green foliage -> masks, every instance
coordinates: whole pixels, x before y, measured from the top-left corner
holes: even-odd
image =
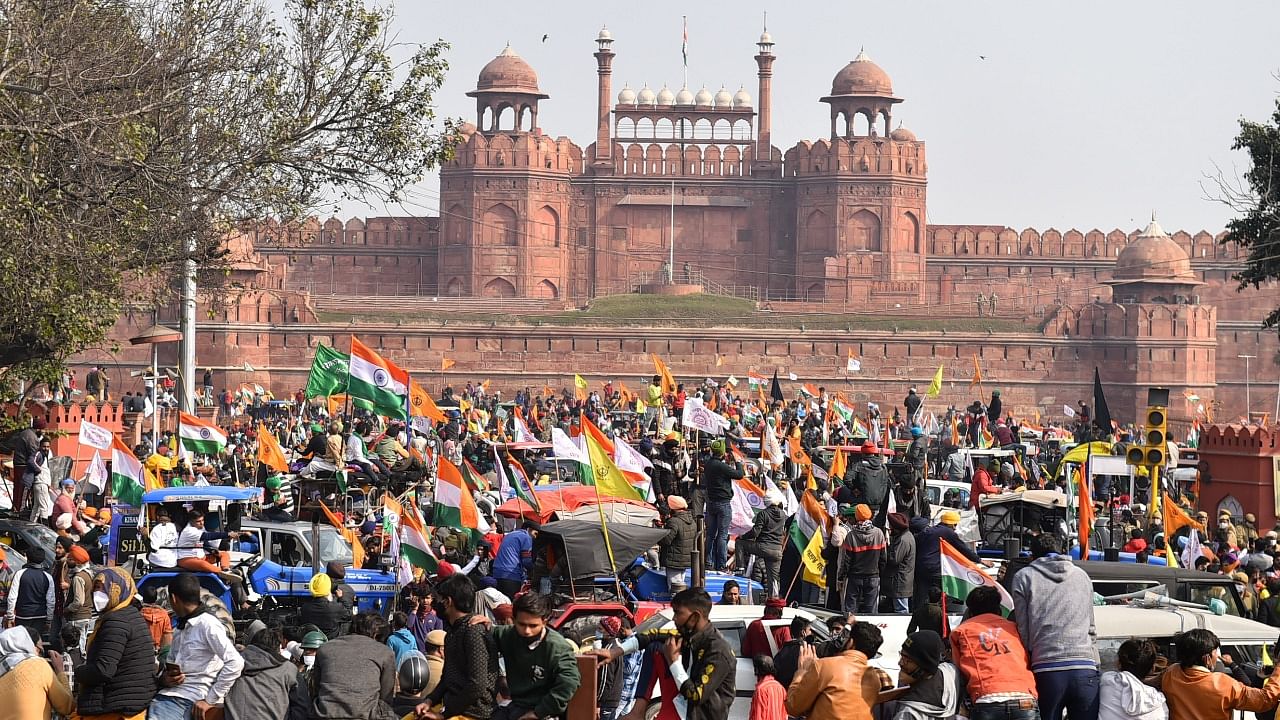
[[[1240,131],[1233,145],[1233,150],[1243,150],[1249,154],[1251,165],[1244,178],[1247,188],[1242,191],[1226,190],[1224,200],[1244,214],[1228,222],[1224,243],[1235,243],[1248,250],[1247,267],[1235,275],[1241,289],[1251,286],[1256,289],[1269,282],[1280,278],[1280,168],[1277,164],[1280,159],[1280,98],[1269,122],[1240,121]],[[1264,327],[1280,328],[1280,308],[1275,308],[1264,321]]]
[[[13,0],[0,9],[0,298],[0,367],[25,378],[48,373],[70,354],[100,343],[123,309],[166,301],[179,267],[194,259],[204,278],[225,276],[224,235],[240,224],[274,216],[286,222],[309,213],[325,196],[390,201],[446,157],[456,138],[456,123],[436,119],[432,99],[447,71],[443,42],[425,46],[397,44],[389,35],[390,13],[360,0],[286,0],[279,21],[261,0]]]

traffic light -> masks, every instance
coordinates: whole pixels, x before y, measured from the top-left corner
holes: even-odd
[[[1151,466],[1162,466],[1166,464],[1167,446],[1167,409],[1163,406],[1148,406],[1146,413],[1144,444],[1144,464]]]

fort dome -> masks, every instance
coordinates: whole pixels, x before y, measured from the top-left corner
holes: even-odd
[[[832,82],[831,96],[893,96],[892,80],[885,71],[868,57],[864,51],[860,51],[857,57],[837,73]]]
[[[484,66],[478,77],[476,92],[504,92],[540,94],[537,74],[531,66],[513,50],[508,44],[500,54]]]
[[[1140,281],[1174,282],[1195,281],[1189,257],[1186,251],[1167,235],[1153,217],[1149,225],[1130,243],[1123,248],[1117,258],[1113,275],[1113,280],[1125,282]]]
[[[904,141],[913,142],[917,141],[916,135],[911,131],[904,127],[899,127],[890,134],[890,139],[897,141]]]

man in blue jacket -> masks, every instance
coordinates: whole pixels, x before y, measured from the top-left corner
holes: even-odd
[[[523,528],[504,534],[493,563],[492,574],[497,583],[498,590],[508,597],[514,598],[522,588],[533,565],[533,543],[538,533],[538,525],[532,521],[525,521]]]
[[[953,548],[973,562],[991,567],[990,561],[982,559],[970,545],[962,540],[955,530],[960,521],[960,513],[952,508],[941,513],[937,525],[927,526],[927,519],[922,517],[913,518],[909,526],[911,531],[916,537],[916,554],[915,591],[912,608],[919,607],[928,601],[929,587],[941,587],[940,542],[945,541]]]

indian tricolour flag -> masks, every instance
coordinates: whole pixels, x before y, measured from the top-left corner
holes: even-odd
[[[439,457],[438,475],[434,498],[433,517],[434,525],[487,532],[489,528],[487,522],[480,516],[474,501],[466,487],[460,469],[446,458]]]
[[[227,436],[217,427],[200,419],[196,416],[180,411],[180,435],[182,446],[189,451],[211,455],[216,455],[227,445]]]
[[[371,402],[378,413],[394,418],[405,419],[409,385],[408,373],[382,357],[352,336],[348,393],[354,397],[362,398]]]
[[[134,507],[140,507],[145,483],[145,472],[142,464],[118,437],[113,437],[111,448],[112,465],[111,469],[112,495],[118,502]]]
[[[816,543],[820,552],[821,545],[829,535],[829,517],[825,508],[811,492],[806,491],[802,497],[800,505],[795,514],[795,522],[791,524],[789,534],[794,545],[803,557],[807,549],[811,551],[811,543]],[[815,572],[811,564],[806,562],[803,573],[804,580],[813,584],[825,587],[825,577]]]
[[[429,572],[435,572],[438,567],[438,558],[432,550],[422,521],[413,505],[404,506],[393,498],[384,496],[384,507],[386,512],[395,514],[398,519],[400,553],[412,566],[422,568]]]
[[[963,600],[974,588],[985,585],[997,589],[1001,598],[1002,614],[1007,617],[1013,610],[1013,600],[1009,593],[977,564],[971,561],[945,541],[940,541],[940,552],[942,589],[948,596]]]

